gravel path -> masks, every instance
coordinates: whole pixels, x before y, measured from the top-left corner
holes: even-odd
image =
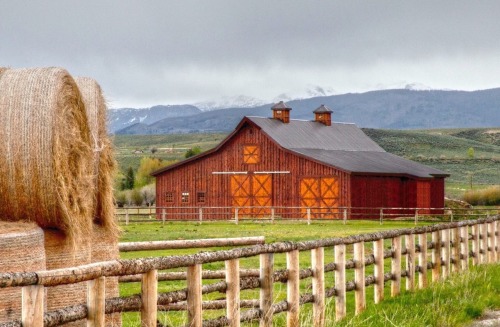
[[[478,320],[469,325],[469,327],[487,327],[498,326],[500,327],[500,311],[486,311],[482,317]]]

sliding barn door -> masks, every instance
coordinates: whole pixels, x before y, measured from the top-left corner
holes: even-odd
[[[270,207],[272,204],[272,177],[268,174],[259,174],[257,175],[231,175],[231,187],[232,205],[239,208],[239,213],[241,216],[254,217],[270,217]]]
[[[325,177],[321,178],[302,178],[300,184],[300,194],[301,212],[303,217],[307,217],[307,208],[311,209],[311,218],[339,218],[339,213],[338,209],[339,203],[339,185],[337,177]]]

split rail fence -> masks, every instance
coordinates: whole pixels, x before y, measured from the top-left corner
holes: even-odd
[[[406,289],[412,291],[418,288],[425,288],[429,282],[446,278],[452,273],[469,269],[470,265],[500,262],[500,216],[464,221],[336,238],[299,242],[283,242],[188,255],[111,261],[58,270],[34,272],[0,273],[0,287],[22,287],[22,316],[20,320],[2,324],[0,326],[22,326],[27,327],[56,326],[68,322],[87,319],[87,326],[104,326],[105,314],[133,311],[140,312],[142,326],[156,326],[158,310],[187,310],[187,322],[189,326],[237,326],[246,321],[259,321],[261,326],[272,326],[275,315],[285,311],[287,326],[299,326],[301,305],[312,302],[312,325],[324,326],[327,321],[340,320],[346,316],[346,292],[354,292],[356,315],[366,308],[366,286],[374,285],[374,304],[384,300],[384,284],[390,284],[390,296],[397,296],[405,285]],[[88,302],[51,312],[44,312],[44,288],[59,285],[86,281],[88,285]],[[106,277],[141,274],[142,294],[125,297],[105,298],[104,283]],[[165,293],[158,293],[158,271],[186,267],[187,288]],[[225,262],[225,280],[211,284],[202,285],[202,264]],[[260,258],[259,277],[243,277],[239,267],[240,259],[256,256]],[[286,300],[273,302],[273,285],[277,282],[286,283],[287,293]],[[226,314],[211,320],[203,320],[203,310],[226,308]],[[253,300],[240,300],[240,292],[246,289],[260,289],[260,298]],[[274,256],[279,253],[286,253],[286,269],[274,270]],[[225,292],[225,300],[213,301],[203,301],[202,295],[214,292]],[[327,317],[325,313],[326,298],[335,298],[335,317]],[[310,252],[311,266],[306,268],[299,265],[299,252]],[[300,280],[312,277],[312,293],[300,292]],[[326,285],[325,273],[334,272],[335,277],[332,285]],[[347,270],[354,270],[354,280],[347,280]],[[367,275],[365,269],[373,264],[374,275]],[[390,271],[384,271],[385,260],[390,260]],[[353,257],[348,259],[348,246],[353,248]],[[324,248],[333,248],[333,254],[326,252]],[[384,241],[391,246],[386,248]]]
[[[424,220],[453,221],[491,216],[500,213],[500,208],[412,208],[378,207],[374,208],[362,207],[255,207],[131,207],[117,208],[116,218],[128,225],[130,222],[179,221],[197,221],[201,223],[208,221],[232,221],[236,223],[245,220],[265,220],[273,222],[277,220],[298,220],[305,221],[309,224],[315,220],[342,220],[346,222],[350,220],[363,219],[378,220],[382,223],[386,220],[396,219],[401,220],[412,220],[416,222]]]

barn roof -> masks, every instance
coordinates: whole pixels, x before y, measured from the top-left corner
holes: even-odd
[[[289,124],[284,124],[280,121],[271,118],[253,117],[246,117],[261,128],[267,135],[282,147],[299,154],[329,165],[354,173],[411,175],[413,176],[427,178],[435,176],[449,176],[448,174],[440,170],[409,160],[394,155],[387,152],[371,139],[360,129],[355,124],[339,123],[333,123],[329,126],[313,121],[290,120]]]
[[[276,119],[259,117],[244,117],[233,132],[215,148],[170,166],[165,167],[152,173],[155,176],[179,166],[199,159],[216,152],[236,134],[246,124],[250,122],[257,126],[271,139],[281,147],[300,156],[353,173],[362,174],[405,175],[426,178],[438,176],[445,177],[450,175],[443,171],[402,158],[387,152],[371,139],[359,128],[355,124],[347,123],[333,123],[330,127],[316,121],[290,120],[288,124]]]

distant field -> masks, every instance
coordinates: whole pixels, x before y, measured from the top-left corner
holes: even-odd
[[[500,184],[500,127],[495,128],[459,129],[401,130],[363,129],[369,136],[388,152],[443,170],[452,175],[447,180],[446,192],[448,196],[458,197],[472,185],[473,188],[482,188],[487,186]],[[114,136],[114,143],[116,150],[116,156],[122,171],[130,167],[137,169],[141,158],[145,156],[154,156],[172,162],[183,159],[186,151],[195,146],[200,146],[203,151],[213,148],[223,140],[228,134],[213,134],[132,135],[120,135]],[[473,158],[469,157],[469,148],[473,148],[474,152]],[[156,148],[158,152],[151,153],[151,148]],[[137,150],[143,153],[133,153]]]

